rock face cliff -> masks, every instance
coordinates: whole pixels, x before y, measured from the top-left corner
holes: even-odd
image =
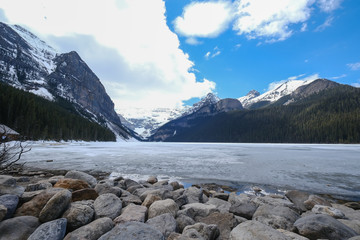
[[[77,109],[79,114],[86,118],[112,130],[120,138],[127,139],[131,137],[131,133],[123,126],[119,117],[114,110],[114,104],[106,92],[104,87],[98,78],[76,52],[72,52],[60,54],[55,50],[37,37],[25,29],[17,25],[13,26],[2,23],[0,23],[0,81],[20,89],[28,91],[53,101],[60,97],[65,99],[71,103]]]

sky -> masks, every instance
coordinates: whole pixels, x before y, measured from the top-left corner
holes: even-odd
[[[54,47],[61,53],[76,50],[100,79],[118,109],[138,108],[177,107],[194,103],[211,91],[221,98],[240,98],[253,89],[262,93],[287,80],[297,79],[325,78],[341,83],[360,87],[360,0],[220,0],[202,1],[180,0],[36,0],[0,0],[0,21],[10,24],[18,24],[28,29]]]

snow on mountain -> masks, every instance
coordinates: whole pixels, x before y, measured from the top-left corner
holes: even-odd
[[[259,92],[255,90],[251,90],[247,95],[239,98],[238,99],[241,103],[244,106],[248,105],[251,100],[261,95],[260,94]]]
[[[282,97],[288,95],[292,93],[298,88],[301,86],[307,85],[316,80],[317,79],[311,79],[309,80],[290,80],[283,83],[281,83],[277,84],[274,88],[258,96],[254,97],[253,96],[255,95],[249,93],[249,94],[245,96],[238,99],[242,104],[245,108],[249,108],[252,105],[259,102],[274,102],[278,100]]]

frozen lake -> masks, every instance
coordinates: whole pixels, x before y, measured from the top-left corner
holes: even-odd
[[[234,186],[244,189],[250,186],[257,185],[263,186],[270,190],[283,189],[296,189],[319,193],[360,197],[360,145],[267,144],[190,143],[141,143],[137,142],[125,143],[83,143],[44,143],[36,142],[31,145],[32,150],[24,155],[22,159],[29,166],[50,169],[97,170],[110,172],[114,175],[120,175],[139,179],[145,179],[150,175],[155,175],[164,178],[176,179],[185,183],[216,183]],[[48,163],[47,160],[54,160]]]

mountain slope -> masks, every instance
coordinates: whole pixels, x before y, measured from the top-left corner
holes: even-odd
[[[254,110],[235,111],[222,113],[214,116],[194,119],[188,121],[187,127],[173,135],[165,139],[165,141],[230,142],[253,142],[294,143],[360,143],[360,89],[345,85],[335,84],[336,86],[319,91],[313,91],[314,93],[287,105],[280,104]],[[174,124],[173,122],[166,125],[169,130]],[[320,81],[313,86],[325,83]],[[160,128],[159,131],[164,131],[166,128]],[[286,102],[282,98],[277,101]],[[303,89],[302,93],[307,92]]]
[[[120,138],[127,139],[131,138],[130,133],[122,124],[114,109],[114,105],[97,76],[91,70],[76,52],[60,54],[37,37],[25,29],[17,25],[11,26],[0,22],[0,81],[15,87],[38,95],[52,101],[58,101],[59,97],[63,98],[72,103],[79,115],[110,129]]]

